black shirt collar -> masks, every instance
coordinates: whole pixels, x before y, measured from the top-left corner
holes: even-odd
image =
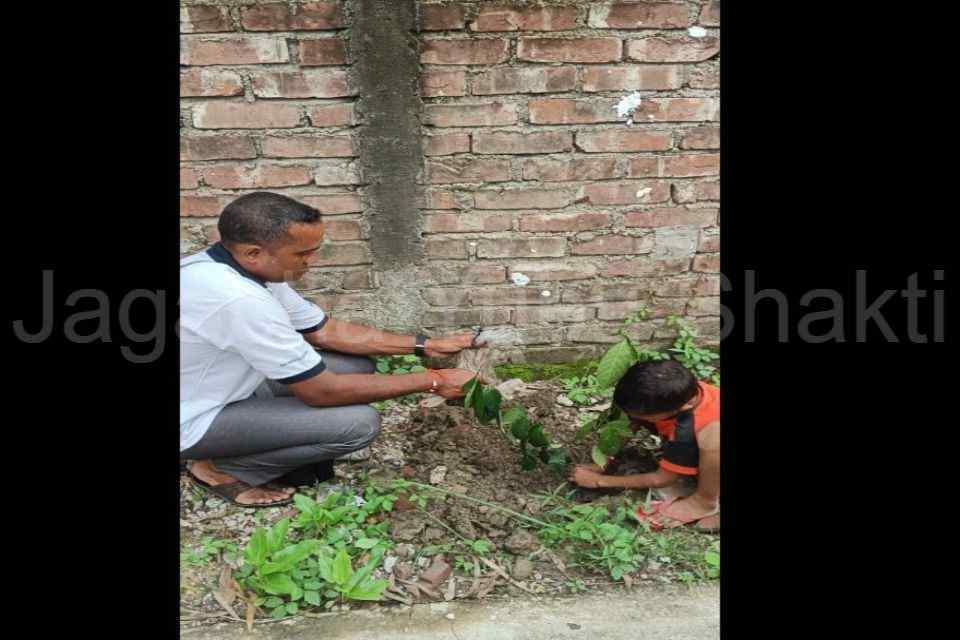
[[[207,250],[208,255],[216,262],[228,265],[241,275],[257,283],[266,288],[266,281],[251,273],[239,264],[229,251],[221,242],[218,242]]]

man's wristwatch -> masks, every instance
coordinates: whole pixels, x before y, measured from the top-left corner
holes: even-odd
[[[417,334],[415,338],[415,343],[414,352],[416,356],[422,357],[426,357],[425,348],[425,344],[428,338],[422,334]]]

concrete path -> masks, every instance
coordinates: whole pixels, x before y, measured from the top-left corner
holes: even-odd
[[[714,640],[719,639],[719,586],[712,584],[707,586],[683,587],[638,588],[632,591],[563,598],[521,599],[517,598],[483,602],[471,601],[416,605],[409,607],[324,614],[320,617],[256,625],[252,633],[247,633],[244,625],[233,623],[198,629],[183,629],[181,636],[184,640],[220,640],[253,637],[269,640],[618,640]]]

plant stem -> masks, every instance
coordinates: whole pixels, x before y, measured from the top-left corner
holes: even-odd
[[[524,520],[538,525],[542,527],[550,527],[550,524],[490,502],[430,485],[411,481],[405,480],[401,482],[425,489],[432,490],[443,494],[452,496],[480,504],[492,509],[506,513],[518,519]]]

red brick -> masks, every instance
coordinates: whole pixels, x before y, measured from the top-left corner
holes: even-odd
[[[509,58],[509,41],[505,39],[480,39],[472,40],[459,39],[455,40],[428,40],[421,43],[421,62],[425,64],[456,65],[486,65],[504,62]]]
[[[645,237],[636,237],[616,235],[605,235],[590,241],[573,244],[571,250],[572,255],[612,255],[649,253],[652,249],[652,241]]]
[[[721,237],[719,233],[708,233],[704,230],[701,229],[697,251],[701,253],[715,253],[720,251],[720,245]]]
[[[514,287],[509,288],[499,287],[484,287],[471,290],[469,296],[471,305],[482,306],[525,305],[543,305],[557,303],[560,296],[558,290],[545,287]],[[548,291],[551,295],[547,296],[542,295],[544,291]]]
[[[347,64],[347,57],[345,41],[338,38],[324,38],[320,39],[301,40],[299,44],[299,50],[300,64],[304,66],[319,66],[342,65]]]
[[[180,137],[180,161],[200,161],[238,159],[238,160],[255,158],[257,154],[252,138],[245,136],[212,135],[200,137]]]
[[[596,310],[590,307],[576,306],[545,306],[541,307],[529,306],[514,310],[512,323],[516,325],[561,322],[586,322],[594,319],[596,315]]]
[[[427,239],[424,244],[425,248],[425,254],[428,258],[439,259],[460,259],[464,260],[468,258],[467,247],[465,241],[455,240]]]
[[[536,7],[524,9],[516,9],[499,6],[481,8],[476,20],[470,24],[471,30],[477,32],[541,31],[557,31],[573,29],[577,27],[577,7]]]
[[[635,112],[633,117],[636,122],[703,121],[710,121],[717,120],[719,115],[719,100],[711,98],[665,98],[643,100]]]
[[[682,130],[682,136],[679,145],[681,149],[720,149],[720,128],[717,126],[704,126]]]
[[[524,160],[521,166],[523,179],[528,180],[551,181],[569,181],[578,180],[582,181],[601,180],[620,177],[615,158],[576,158],[570,159],[532,158]]]
[[[720,50],[720,42],[718,37],[693,38],[688,36],[671,36],[669,37],[651,37],[627,41],[627,59],[645,62],[699,62],[707,60],[718,54]]]
[[[637,301],[649,296],[649,289],[648,285],[616,283],[618,284],[586,284],[570,287],[565,285],[561,300],[564,304],[571,303],[599,302],[610,301]]]
[[[688,298],[692,296],[696,287],[700,277],[695,274],[690,274],[667,278],[661,278],[654,281],[655,288],[654,291],[656,296],[667,298]]]
[[[511,230],[513,221],[513,215],[467,214],[444,213],[424,216],[424,233],[469,233],[507,231]]]
[[[180,196],[180,217],[214,217],[219,216],[226,204],[226,200],[215,196]]]
[[[185,167],[180,167],[180,177],[179,179],[180,189],[187,190],[196,189],[199,185],[199,181],[200,175],[196,169]]]
[[[628,167],[628,176],[632,178],[639,178],[658,177],[660,174],[660,157],[654,156],[643,156],[631,158]]]
[[[699,23],[705,26],[720,26],[720,0],[710,0],[702,10],[700,14]]]
[[[668,131],[648,131],[636,129],[611,129],[602,131],[584,132],[578,132],[576,138],[576,146],[584,152],[619,152],[658,151],[669,150],[672,146],[672,133]]]
[[[617,2],[610,5],[604,4],[591,5],[588,23],[590,27],[604,29],[684,29],[690,24],[688,7],[684,4],[661,2]]]
[[[261,102],[247,103],[221,102],[209,102],[195,105],[193,109],[193,123],[196,128],[205,129],[233,128],[240,129],[291,128],[300,126],[301,116],[299,107],[293,105]]]
[[[352,139],[350,135],[330,136],[303,135],[286,137],[276,136],[267,136],[262,139],[262,151],[264,157],[293,158],[318,157],[324,158],[331,157],[351,157],[355,155]]]
[[[576,82],[576,67],[521,68],[494,68],[475,77],[473,81],[473,94],[478,95],[563,92],[573,90]]]
[[[326,105],[314,107],[309,110],[308,114],[310,122],[313,127],[331,127],[351,125],[354,124],[354,105],[351,103],[337,103],[339,104]]]
[[[227,71],[207,69],[189,69],[180,71],[180,89],[179,96],[184,97],[212,97],[244,95],[242,80],[239,74],[232,71]]]
[[[470,265],[463,270],[461,281],[465,284],[497,284],[506,282],[506,267],[498,265],[492,265],[479,263]]]
[[[333,241],[360,240],[363,235],[360,223],[356,220],[339,220],[333,219],[324,221],[325,239]]]
[[[517,109],[515,105],[497,102],[492,103],[459,105],[430,105],[426,107],[427,122],[431,125],[437,127],[459,127],[511,125],[517,123],[518,119]]]
[[[343,266],[365,264],[369,264],[371,261],[368,248],[366,243],[356,243],[332,244],[324,243],[321,247],[318,257],[312,263],[313,267],[336,266]]]
[[[604,100],[586,101],[568,99],[546,98],[531,99],[528,104],[531,124],[586,124],[608,122],[617,122],[621,120],[614,109],[615,101],[608,99]]]
[[[420,4],[420,17],[421,23],[420,27],[422,31],[460,30],[464,28],[464,7],[460,5],[456,5]]]
[[[562,208],[571,204],[573,199],[569,193],[552,189],[548,190],[538,189],[512,189],[499,191],[479,191],[475,193],[475,206],[480,209],[523,209],[527,208],[544,209]]]
[[[297,196],[297,199],[310,206],[318,209],[322,214],[331,215],[360,212],[363,212],[362,202],[359,194],[339,194],[308,196]]]
[[[200,36],[198,37],[181,37],[180,54],[180,64],[193,66],[283,63],[290,61],[286,42],[283,38],[262,36],[233,36],[216,39]]]
[[[637,259],[611,261],[602,273],[602,277],[653,277],[687,272],[690,262],[689,258],[674,258],[663,260],[652,259],[648,255]]]
[[[719,275],[712,275],[702,274],[694,286],[693,291],[696,295],[720,295],[720,280]]]
[[[286,3],[259,4],[254,6],[241,8],[241,23],[247,31],[285,31],[337,29],[346,26],[342,10],[339,2],[330,2],[308,2],[291,6]]]
[[[647,308],[650,318],[664,317],[670,315],[684,315],[687,300],[666,298],[667,299],[658,299],[654,305],[650,301],[606,302],[597,307],[597,318],[601,320],[622,320],[635,313],[643,306]]]
[[[591,263],[586,263],[576,260],[567,259],[563,261],[540,260],[526,263],[511,263],[510,268],[511,277],[515,274],[522,274],[530,278],[530,282],[580,280],[594,278],[597,273],[597,267]]]
[[[312,175],[310,167],[263,164],[251,167],[231,164],[205,167],[203,171],[205,184],[210,187],[222,189],[246,189],[306,185],[312,183]]]
[[[625,205],[643,203],[655,203],[668,201],[670,197],[669,183],[657,181],[646,181],[642,182],[614,183],[598,183],[584,186],[581,191],[590,204],[601,205]]]
[[[233,26],[228,7],[204,5],[194,5],[180,8],[180,33],[197,33],[226,32],[233,31]]]
[[[352,164],[348,164],[341,160],[323,160],[318,161],[314,169],[314,182],[319,186],[348,185],[359,184],[360,180],[356,170],[356,166]]]
[[[466,153],[470,151],[470,134],[443,134],[426,137],[424,148],[424,154],[427,156],[441,156],[462,153]]]
[[[671,208],[660,208],[628,213],[625,217],[625,226],[629,228],[633,227],[648,228],[691,225],[698,226],[711,226],[716,224],[717,209],[691,209],[683,207],[673,207]]]
[[[433,97],[462,96],[466,94],[466,74],[463,70],[452,71],[426,70],[421,76],[421,93],[423,97]]]
[[[617,38],[589,38],[571,39],[549,38],[520,38],[517,56],[519,60],[538,62],[564,62],[587,63],[615,62],[621,60],[622,50],[622,41]]]
[[[429,311],[423,314],[423,324],[427,327],[460,327],[481,325],[486,326],[506,324],[510,319],[510,311],[505,309],[452,309],[448,310]]]
[[[446,158],[441,160],[427,160],[426,165],[429,183],[435,184],[496,182],[510,180],[510,161],[497,159],[453,158]]]
[[[455,193],[448,191],[427,191],[424,196],[423,208],[428,209],[447,210],[464,208],[458,202]]]
[[[432,306],[467,306],[469,289],[461,288],[442,287],[444,288],[431,288],[422,290],[422,294],[425,301]]]
[[[715,180],[713,181],[685,181],[673,183],[673,197],[675,201],[681,204],[704,201],[716,201],[720,199],[720,182]]]
[[[566,245],[566,239],[561,237],[550,237],[548,238],[509,239],[485,239],[481,241],[477,251],[477,256],[483,258],[542,257],[559,257],[565,255]]]
[[[552,215],[548,214],[533,214],[520,217],[520,230],[526,232],[579,232],[591,230],[609,228],[612,223],[611,215],[606,213],[579,213],[575,214]]]
[[[712,296],[708,297],[702,297],[692,298],[688,303],[686,307],[686,315],[695,317],[710,316],[719,316],[720,312],[720,300],[719,296]]]
[[[666,156],[661,159],[661,175],[668,177],[693,177],[718,175],[720,168],[720,158],[718,154],[683,154],[674,156]]]
[[[720,253],[713,253],[711,254],[701,254],[695,256],[693,264],[693,271],[698,272],[720,272]]]
[[[710,64],[708,65],[695,65],[689,70],[688,83],[691,88],[702,89],[720,89],[720,67],[716,64]]]
[[[335,70],[309,70],[301,72],[277,72],[259,73],[252,75],[251,82],[253,93],[259,98],[333,98],[351,96],[355,94],[348,85],[347,75],[345,71],[337,69]]]
[[[472,149],[475,154],[543,154],[570,151],[572,147],[572,137],[569,132],[553,131],[530,133],[498,132],[490,133],[476,133],[473,137]]]
[[[681,67],[674,65],[618,65],[614,66],[586,67],[583,71],[583,90],[589,92],[639,90],[666,90],[679,89],[683,82]]]

